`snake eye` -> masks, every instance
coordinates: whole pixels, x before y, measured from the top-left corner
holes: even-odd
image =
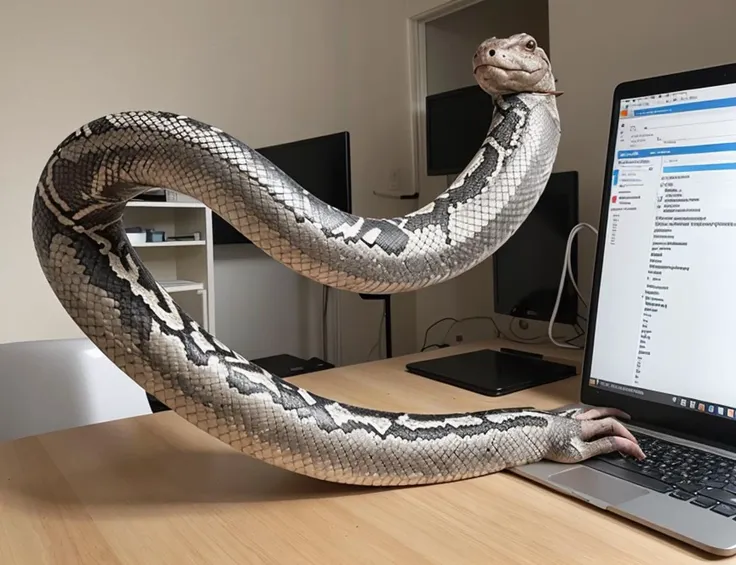
[[[536,42],[533,40],[529,40],[526,44],[526,49],[528,49],[530,51],[534,51],[534,50],[536,47]]]

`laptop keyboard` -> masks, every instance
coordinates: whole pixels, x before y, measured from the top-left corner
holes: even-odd
[[[640,461],[618,454],[608,454],[583,462],[588,466],[674,498],[712,511],[727,518],[736,519],[736,460],[727,458],[632,431],[646,455],[646,460]]]

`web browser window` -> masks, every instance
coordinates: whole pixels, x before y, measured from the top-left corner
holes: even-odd
[[[594,344],[591,359],[591,385],[732,419],[736,408],[736,379],[731,376],[736,332],[730,328],[736,323],[736,85],[726,85],[620,101],[608,222],[601,237],[605,238]]]

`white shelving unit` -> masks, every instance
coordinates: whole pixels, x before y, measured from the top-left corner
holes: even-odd
[[[206,245],[206,241],[202,240],[197,240],[193,241],[169,241],[157,242],[135,243],[133,247],[140,248],[163,247],[179,247],[202,246]]]
[[[127,204],[123,220],[126,227],[137,227],[164,232],[166,238],[174,236],[184,236],[199,232],[201,239],[138,243],[133,244],[141,259],[156,279],[172,296],[176,302],[206,330],[214,334],[215,320],[214,293],[214,272],[212,238],[212,221],[211,210],[197,201],[132,201]]]

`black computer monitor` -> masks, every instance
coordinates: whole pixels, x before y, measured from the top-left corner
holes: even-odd
[[[549,322],[557,296],[565,255],[568,236],[579,220],[578,191],[578,171],[552,173],[547,185],[538,202],[528,217],[509,240],[493,255],[494,309],[497,313],[525,319]],[[572,325],[577,322],[577,295],[567,275],[564,288],[555,322]],[[571,258],[573,275],[577,281],[577,245],[574,239],[571,251]]]
[[[351,193],[351,168],[349,131],[330,134],[257,149],[258,152],[287,174],[303,188],[326,203],[346,212],[352,212]],[[213,245],[252,243],[245,237],[220,216],[213,212],[212,216],[213,230]]]
[[[474,85],[428,96],[426,100],[426,126],[427,176],[460,174],[476,154],[485,138],[489,129],[494,109],[492,98],[478,86]]]

